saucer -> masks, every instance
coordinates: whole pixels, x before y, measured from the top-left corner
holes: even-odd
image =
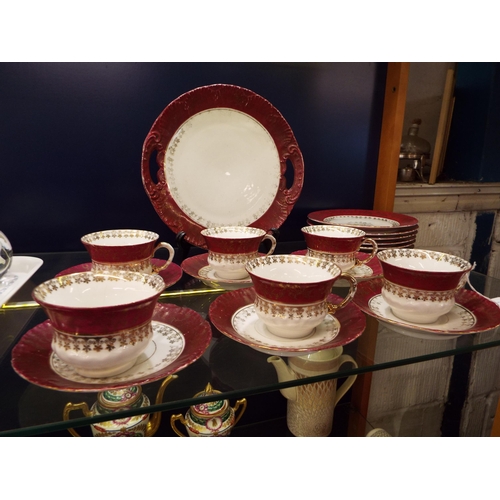
[[[163,279],[165,283],[165,287],[167,288],[178,282],[182,276],[182,271],[181,267],[176,264],[172,262],[167,268],[163,270],[158,273]],[[62,271],[57,274],[56,277],[74,273],[85,272],[91,271],[92,263],[82,263],[84,264],[77,265]],[[153,265],[159,267],[165,264],[165,260],[153,258],[151,261]]]
[[[122,374],[106,378],[94,379],[77,375],[73,369],[64,363],[51,350],[52,328],[49,320],[38,325],[26,333],[12,351],[12,367],[24,379],[36,385],[55,390],[70,392],[97,392],[106,390],[123,388],[133,385],[140,385],[164,378],[183,369],[194,362],[202,356],[209,344],[212,336],[210,324],[196,312],[188,308],[169,304],[157,304],[153,317],[153,338],[145,352],[138,359],[134,366]]]
[[[440,317],[436,322],[428,324],[419,324],[403,320],[395,316],[381,295],[382,279],[377,278],[359,284],[353,300],[363,312],[374,317],[388,328],[401,334],[415,338],[431,340],[448,340],[462,335],[478,333],[494,329],[500,325],[500,308],[493,302],[485,298],[476,292],[470,290],[460,289],[455,298],[456,303],[452,311]]]
[[[14,256],[10,267],[8,271],[0,280],[0,307],[8,302],[12,296],[16,293],[43,264],[43,260],[37,257],[21,256]]]
[[[255,296],[254,287],[226,292],[213,301],[209,310],[209,317],[213,325],[226,336],[236,341],[266,354],[292,357],[345,345],[353,341],[363,333],[366,325],[365,315],[352,302],[336,312],[335,316],[327,315],[324,322],[309,336],[303,339],[285,339],[272,335],[258,318],[253,307]],[[340,303],[343,299],[331,293],[329,300],[333,303]]]
[[[380,262],[376,256],[368,263],[356,266],[344,272],[354,277],[358,282],[363,280],[372,279],[376,277],[382,276],[382,268]],[[345,287],[350,285],[347,280],[339,279],[334,283],[333,287]],[[368,255],[363,252],[356,252],[356,258],[362,261],[367,259]],[[307,250],[300,250],[291,253],[295,255],[306,255]]]
[[[226,279],[218,277],[215,272],[208,264],[208,253],[202,254],[187,258],[181,264],[182,270],[191,276],[200,280],[208,286],[215,288],[222,288],[226,290],[233,290],[252,286],[252,281],[250,277],[237,280]]]

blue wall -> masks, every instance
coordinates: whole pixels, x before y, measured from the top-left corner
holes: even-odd
[[[386,70],[386,63],[1,63],[0,70],[0,228],[10,239],[15,253],[69,250],[84,250],[79,237],[96,230],[124,227],[149,229],[160,233],[162,239],[173,242],[175,236],[156,214],[143,188],[140,172],[140,164],[143,141],[156,118],[173,99],[195,87],[216,83],[236,84],[250,89],[266,98],[280,111],[293,130],[304,158],[305,180],[301,197],[279,233],[282,241],[301,241],[300,229],[310,211],[331,208],[372,208],[380,133]]]

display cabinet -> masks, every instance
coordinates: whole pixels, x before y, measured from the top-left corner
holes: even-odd
[[[346,362],[339,371],[279,382],[274,365],[269,362],[270,354],[258,351],[223,334],[211,325],[212,337],[207,348],[201,357],[178,372],[165,389],[160,401],[156,401],[162,380],[144,384],[141,388],[150,399],[149,414],[157,414],[155,436],[176,436],[169,421],[172,415],[185,414],[191,405],[227,399],[232,407],[238,400],[245,399],[247,403],[246,411],[231,432],[231,436],[292,436],[286,425],[287,400],[280,392],[292,387],[304,386],[332,379],[345,379],[349,377],[437,359],[463,355],[500,346],[500,340],[490,336],[473,334],[460,336],[451,349],[448,342],[438,343],[429,355],[414,355],[410,351],[378,364],[355,366]],[[64,418],[64,410],[68,403],[76,405],[86,402],[89,409],[96,400],[97,391],[53,390],[27,381],[16,373],[11,366],[11,351],[24,335],[47,319],[45,313],[31,298],[32,288],[62,271],[89,260],[86,252],[38,254],[44,263],[23,286],[0,310],[0,378],[2,382],[2,403],[0,407],[0,436],[70,436],[69,428],[83,436],[91,436],[89,424],[109,421],[109,415],[85,416],[81,411],[73,410],[68,420]],[[160,302],[189,308],[208,320],[208,311],[211,303],[227,290],[213,287],[184,273],[181,279],[162,294]],[[349,402],[349,392],[335,410],[334,424],[331,436],[367,435],[373,428],[368,420]],[[490,297],[500,296],[500,281],[472,272],[470,282],[476,290]],[[343,346],[343,353],[357,359],[358,338]],[[144,408],[137,407],[114,414],[114,419],[144,414]],[[450,384],[450,391],[464,388],[468,382],[468,374],[464,373]],[[207,387],[208,383],[217,391],[193,398]],[[340,288],[335,293],[342,293]]]

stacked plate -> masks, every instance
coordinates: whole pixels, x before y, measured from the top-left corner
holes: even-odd
[[[353,227],[363,230],[368,237],[376,241],[380,250],[391,248],[414,248],[416,238],[418,230],[418,220],[410,216],[396,213],[371,210],[351,209],[335,209],[312,212],[308,216],[308,224],[313,225],[324,224],[339,225]],[[371,245],[367,244],[360,247],[361,251],[371,251]]]

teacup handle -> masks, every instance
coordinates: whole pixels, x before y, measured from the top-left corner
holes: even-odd
[[[348,377],[342,385],[337,391],[334,406],[335,406],[351,387],[357,378],[357,374]],[[359,368],[356,362],[351,356],[347,355],[341,355],[340,360],[339,369],[344,363],[349,362],[354,365],[354,368]]]
[[[263,237],[262,241],[266,240],[267,239],[271,241],[271,247],[269,251],[268,251],[266,255],[270,255],[274,252],[277,243],[275,237],[269,234],[267,234]]]
[[[372,249],[371,253],[367,259],[362,260],[356,259],[356,265],[364,265],[371,261],[376,255],[378,251],[378,245],[376,241],[370,238],[367,238],[363,240],[364,243],[367,242],[372,245]]]
[[[173,259],[175,251],[171,245],[165,242],[160,242],[155,248],[153,254],[154,255],[159,248],[164,248],[168,250],[169,252],[169,257],[166,263],[163,265],[159,267],[153,266],[153,269],[152,269],[154,273],[158,273],[163,270],[167,268],[169,266]]]
[[[351,301],[355,294],[357,289],[357,282],[354,277],[347,273],[341,273],[338,279],[345,279],[350,282],[350,286],[348,294],[340,304],[333,304],[330,302],[327,303],[328,309],[328,313],[333,314],[339,309],[345,306]]]

